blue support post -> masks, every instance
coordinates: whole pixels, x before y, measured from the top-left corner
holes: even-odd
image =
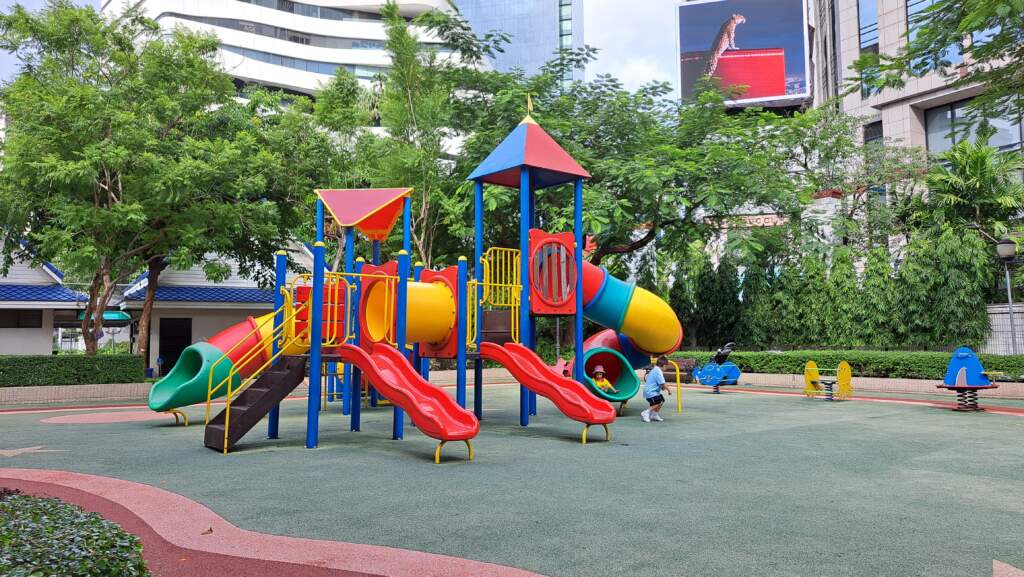
[[[583,359],[583,289],[582,272],[584,235],[583,224],[583,180],[579,178],[575,180],[574,199],[574,256],[576,267],[575,299],[574,332],[575,359]],[[574,378],[580,382],[584,382],[584,362],[574,362]]]
[[[360,401],[360,396],[358,395],[349,399],[344,398],[352,391],[356,390],[353,386],[353,367],[346,362],[343,367],[343,382],[342,387],[345,392],[343,396],[343,414],[350,414],[352,409],[353,404],[358,404]],[[350,273],[354,272],[355,229],[352,227],[344,227],[344,273]],[[346,311],[352,311],[349,316],[354,317],[358,304],[346,303]]]
[[[307,408],[306,448],[316,448],[318,444],[318,427],[320,394],[322,367],[321,361],[323,309],[323,297],[325,274],[325,244],[321,241],[316,241],[313,250],[313,281],[309,319],[310,327],[310,353],[309,388]],[[318,224],[322,223],[322,205],[318,201]],[[323,231],[318,231],[318,235]]]
[[[275,253],[275,279],[274,308],[277,313],[274,318],[274,334],[278,334],[284,321],[284,313],[282,309],[284,305],[284,296],[282,292],[286,285],[287,271],[287,251],[280,250]],[[279,439],[279,418],[280,404],[273,406],[268,415],[268,430],[267,435],[268,439]],[[280,336],[273,338],[272,353],[275,357],[279,352]]]
[[[378,240],[373,240],[371,244],[372,249],[371,258],[371,264],[378,267],[381,263],[381,242]]]
[[[352,367],[352,383],[344,387],[346,393],[342,399],[342,413],[348,415],[359,409],[359,404],[362,399],[362,372],[356,367]],[[358,313],[359,307],[359,300],[362,296],[362,277],[356,277],[349,282],[355,283],[355,289],[352,293],[352,303],[345,302],[345,310],[349,312],[348,319],[351,324],[350,328],[346,326],[346,331],[352,333],[352,344],[359,346],[359,337],[360,321]],[[367,263],[361,256],[355,259],[355,265],[353,271],[356,275],[362,274],[362,265]],[[349,429],[358,431],[359,421],[358,415],[356,412],[354,420],[349,416]]]
[[[345,400],[350,402],[350,431],[360,431],[361,403],[362,390],[361,371],[357,368],[352,366],[352,378],[350,387],[346,389]],[[350,317],[352,324],[353,344],[357,346],[361,345],[361,320],[358,314],[359,303],[361,298],[362,277],[355,277],[356,290],[353,295],[353,307]],[[354,270],[355,274],[361,274],[365,263],[364,259],[361,257],[356,259]]]
[[[315,242],[324,242],[324,228],[325,226],[324,205],[322,201],[318,199],[315,208],[316,212],[315,223]]]
[[[398,350],[404,355],[408,354],[406,348],[406,333],[408,298],[408,287],[410,263],[409,252],[401,250],[398,257],[398,277],[396,305],[396,342]],[[404,411],[395,404],[393,411],[393,439],[402,439],[404,428]]]
[[[458,311],[457,316],[457,383],[456,394],[457,402],[462,408],[466,408],[466,359],[467,319],[463,311]],[[467,296],[468,265],[467,260],[464,256],[459,256],[458,263],[457,297],[456,301],[463,310]]]
[[[403,205],[403,249],[407,254],[407,256],[411,255],[411,197],[407,196],[404,200]],[[407,264],[407,275],[408,273],[408,262]]]
[[[475,226],[474,249],[474,276],[478,283],[476,292],[474,296],[476,311],[475,319],[476,325],[476,348],[479,353],[483,326],[483,312],[482,303],[484,288],[481,283],[483,282],[483,264],[482,266],[484,225],[483,186],[482,180],[474,180],[474,208]],[[479,421],[482,417],[483,361],[478,358],[474,363],[474,412]]]
[[[520,335],[524,345],[531,346],[528,342],[530,322],[531,321],[529,299],[529,266],[528,259],[530,219],[530,193],[531,189],[529,169],[524,166],[520,168],[520,235],[519,239],[521,275],[520,324]],[[529,390],[520,384],[520,426],[529,426]]]

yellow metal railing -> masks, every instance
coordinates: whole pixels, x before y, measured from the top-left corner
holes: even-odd
[[[479,264],[483,270],[483,281],[472,280],[467,283],[467,294],[472,296],[467,301],[467,345],[473,347],[479,338],[478,330],[477,311],[485,307],[510,310],[512,340],[520,343],[519,322],[522,284],[521,283],[520,251],[516,249],[493,247],[483,254]],[[482,291],[482,298],[476,299],[474,295]]]

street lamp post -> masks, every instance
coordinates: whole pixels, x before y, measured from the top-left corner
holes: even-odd
[[[1012,353],[1015,355],[1019,354],[1018,347],[1016,326],[1012,295],[1012,283],[1009,268],[1009,263],[1015,259],[1017,247],[1015,241],[1005,237],[996,244],[997,253],[1003,262],[1006,284],[1007,298],[1011,336]]]

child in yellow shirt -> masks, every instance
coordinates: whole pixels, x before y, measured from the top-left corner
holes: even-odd
[[[605,377],[603,366],[599,365],[595,367],[592,379],[597,387],[601,390],[606,392],[617,393],[619,392]]]

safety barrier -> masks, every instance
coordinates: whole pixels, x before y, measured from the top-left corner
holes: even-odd
[[[520,343],[519,325],[521,294],[522,286],[521,282],[520,251],[516,249],[497,247],[492,247],[483,254],[479,263],[483,270],[483,281],[470,280],[467,284],[467,295],[483,294],[477,303],[475,299],[467,299],[466,313],[467,317],[467,344],[471,349],[480,340],[477,312],[485,307],[496,309],[510,309],[512,341]]]

